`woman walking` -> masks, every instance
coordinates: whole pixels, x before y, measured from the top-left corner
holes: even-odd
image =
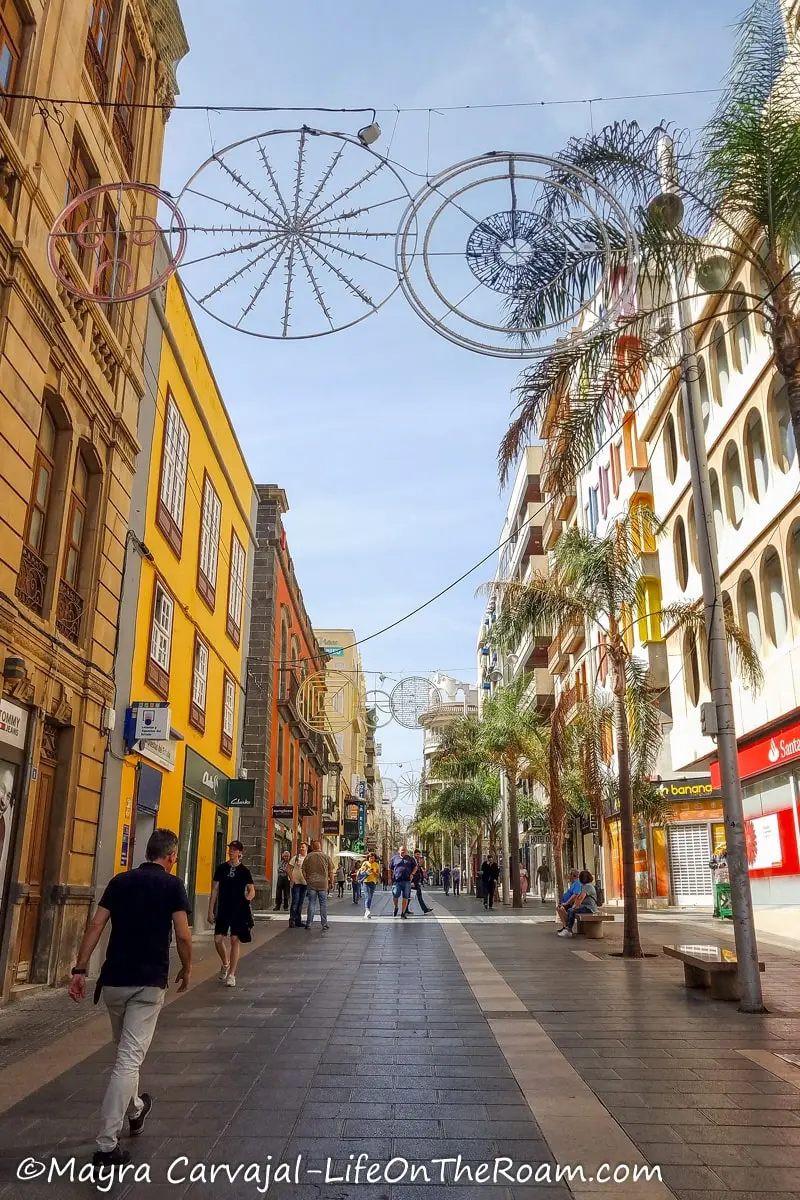
[[[364,919],[371,919],[371,908],[376,886],[380,882],[381,868],[375,852],[370,852],[366,860],[362,864],[357,876],[359,883],[364,887]]]
[[[343,898],[345,882],[345,871],[341,862],[338,863],[335,875],[335,880],[337,887],[337,892],[338,898]]]
[[[483,888],[483,900],[484,908],[492,911],[495,891],[500,872],[499,866],[496,861],[494,854],[490,852],[481,867],[480,871]]]

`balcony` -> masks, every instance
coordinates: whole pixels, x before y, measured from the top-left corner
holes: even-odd
[[[66,581],[62,579],[59,586],[56,616],[56,630],[69,640],[76,644],[79,642],[84,605],[83,599]]]
[[[322,813],[323,817],[331,819],[334,818],[338,818],[338,806],[335,799],[329,795],[323,798],[322,807]]]
[[[299,803],[298,806],[298,815],[302,817],[309,817],[314,816],[317,811],[314,802],[314,792],[313,785],[309,783],[303,783],[299,785],[298,792]]]
[[[99,101],[105,104],[108,98],[109,82],[105,64],[99,52],[94,39],[90,34],[87,38],[84,61]]]
[[[546,553],[553,549],[557,541],[561,534],[563,526],[561,520],[554,511],[554,506],[550,505],[547,511],[542,529],[542,539],[543,549]]]
[[[567,652],[574,653],[578,651],[585,642],[585,627],[582,621],[576,619],[566,623],[561,632],[561,638]]]
[[[299,722],[298,696],[300,688],[300,680],[297,671],[291,668],[283,668],[280,673],[278,684],[278,706],[284,716],[294,723]]]
[[[46,564],[27,546],[23,546],[21,560],[15,588],[15,594],[25,605],[40,616],[43,610],[48,571]]]

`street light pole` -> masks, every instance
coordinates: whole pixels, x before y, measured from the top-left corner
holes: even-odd
[[[731,685],[731,675],[719,564],[699,382],[699,372],[691,308],[687,295],[685,272],[682,268],[673,271],[672,281],[682,340],[682,361],[683,399],[693,499],[698,534],[697,542],[708,644],[711,695],[716,714],[716,734],[721,783],[736,951],[742,992],[741,1012],[764,1012],[746,847],[742,792]],[[663,137],[659,149],[662,188],[666,194],[680,194],[672,139]]]
[[[509,866],[510,854],[509,831],[509,810],[508,805],[507,782],[504,771],[501,775],[501,805],[502,827],[502,858],[501,869],[502,899],[503,905],[510,905],[512,901],[510,890],[510,871]]]

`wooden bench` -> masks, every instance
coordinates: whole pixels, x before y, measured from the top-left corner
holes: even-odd
[[[735,951],[711,945],[682,944],[662,946],[663,953],[682,962],[684,966],[685,986],[689,988],[706,988],[714,999],[735,1001],[741,999],[741,987],[738,970],[738,962]],[[764,972],[764,962],[759,962],[759,971]]]
[[[615,915],[599,912],[594,914],[587,913],[583,914],[577,914],[576,919],[577,933],[593,940],[602,939],[604,935],[604,922],[615,922]]]

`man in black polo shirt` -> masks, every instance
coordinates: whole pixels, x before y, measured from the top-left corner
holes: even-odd
[[[136,869],[116,875],[107,886],[82,941],[68,994],[77,1002],[85,997],[88,964],[107,922],[111,920],[111,935],[95,993],[96,1001],[101,991],[110,1016],[113,1038],[119,1048],[101,1110],[100,1127],[93,1162],[95,1166],[120,1166],[130,1161],[130,1154],[119,1147],[119,1138],[127,1112],[131,1137],[140,1134],[153,1103],[148,1093],[138,1094],[139,1070],[151,1042],[168,985],[169,949],[173,927],[182,968],[177,977],[178,992],[185,992],[190,981],[192,950],[191,935],[187,918],[190,908],[183,882],[171,873],[178,856],[178,838],[171,830],[155,829],[145,848],[147,861]]]

